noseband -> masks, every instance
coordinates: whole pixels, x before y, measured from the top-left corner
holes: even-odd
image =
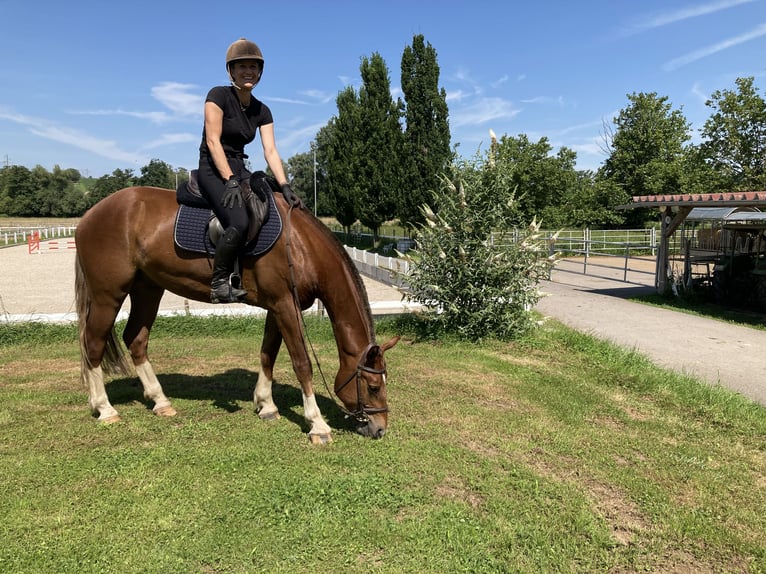
[[[355,418],[359,423],[368,423],[369,419],[368,415],[388,412],[388,407],[368,407],[363,404],[361,397],[361,390],[362,372],[381,375],[387,375],[387,369],[385,366],[381,369],[375,369],[367,366],[362,363],[367,354],[374,344],[370,343],[362,353],[355,370],[344,383],[339,386],[334,393],[337,394],[354,379],[356,383],[357,399],[357,408],[352,411],[345,408],[341,405],[338,405],[347,416]]]

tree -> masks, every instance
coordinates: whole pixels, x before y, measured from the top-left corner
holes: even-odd
[[[493,163],[498,171],[507,173],[507,189],[498,189],[498,201],[504,201],[507,194],[512,194],[516,197],[517,209],[521,217],[521,224],[540,214],[547,207],[559,205],[575,186],[577,181],[577,174],[575,169],[576,153],[565,146],[552,156],[552,147],[546,137],[532,143],[524,133],[516,137],[503,136],[497,142],[492,134]]]
[[[721,176],[720,184],[726,191],[741,190],[759,190],[766,189],[766,103],[754,86],[754,77],[736,79],[737,91],[725,90],[715,92],[705,104],[716,111],[706,122],[701,132],[703,142],[700,147],[702,155]]]
[[[115,169],[111,175],[106,175],[99,178],[94,184],[86,199],[87,206],[91,207],[102,199],[115,192],[126,187],[130,187],[133,183],[133,172],[129,169],[127,170]]]
[[[433,210],[434,196],[432,192],[439,188],[441,175],[447,172],[453,155],[450,148],[450,137],[446,91],[438,87],[440,71],[435,50],[430,43],[425,43],[423,35],[415,35],[411,45],[405,48],[401,63],[401,84],[405,102],[405,130],[404,135],[406,152],[401,158],[406,161],[406,183],[398,187],[397,214],[401,223],[407,227],[423,222],[422,204],[429,204]]]
[[[626,202],[632,196],[680,193],[683,180],[684,145],[690,138],[690,125],[680,110],[673,110],[666,96],[661,97],[654,93],[628,94],[630,105],[620,111],[614,122],[616,128],[613,135],[606,143],[610,154],[599,172],[599,176],[609,179],[623,190]],[[635,209],[627,215],[626,222],[632,225],[643,225],[647,210]]]
[[[546,229],[560,229],[566,227],[592,227],[619,226],[624,223],[624,212],[615,211],[615,206],[624,203],[624,195],[619,187],[610,180],[604,179],[596,180],[592,171],[578,171],[573,186],[565,190],[558,204],[546,206],[542,211],[542,222]]]
[[[352,87],[347,87],[338,94],[336,101],[338,112],[317,135],[317,144],[318,162],[325,176],[326,194],[334,216],[344,228],[347,236],[350,232],[350,227],[357,219],[357,198],[361,193],[361,188],[358,180],[356,163],[361,152],[361,139],[360,106],[356,93]]]
[[[358,145],[360,153],[355,162],[354,176],[361,191],[356,207],[359,220],[373,231],[373,244],[379,244],[378,232],[382,223],[393,218],[396,213],[396,198],[394,191],[404,184],[401,163],[401,152],[404,142],[400,123],[402,103],[392,100],[388,70],[382,57],[376,52],[369,58],[363,58],[360,69],[362,81],[358,99],[359,137]]]
[[[2,168],[2,173],[0,195],[3,199],[3,204],[0,211],[10,216],[29,216],[36,215],[35,199],[36,191],[36,187],[30,170],[23,166],[17,166],[13,165]]]
[[[303,152],[290,157],[287,163],[287,173],[289,177],[290,183],[294,191],[303,201],[306,207],[310,211],[314,212],[314,177],[313,152]]]
[[[141,175],[136,181],[136,185],[158,187],[166,189],[175,189],[175,173],[170,165],[165,162],[158,159],[153,159],[145,166],[141,167]]]

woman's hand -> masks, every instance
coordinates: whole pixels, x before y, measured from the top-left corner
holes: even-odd
[[[231,208],[235,207],[240,208],[244,205],[241,188],[235,176],[232,176],[225,185],[225,193],[222,200],[223,207],[227,208]]]
[[[304,206],[302,201],[299,196],[294,193],[289,184],[286,183],[281,186],[281,190],[283,195],[285,199],[291,207],[303,208]]]

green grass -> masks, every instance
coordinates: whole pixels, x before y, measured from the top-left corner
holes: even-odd
[[[208,319],[159,318],[151,342],[152,362],[179,415],[171,420],[153,416],[135,377],[112,379],[106,387],[124,422],[102,427],[90,415],[80,380],[76,331],[73,326],[0,325],[0,542],[1,572],[394,572],[766,572],[766,411],[736,394],[655,367],[642,356],[549,322],[534,335],[515,343],[416,342],[407,337],[388,353],[390,432],[379,442],[356,436],[317,380],[318,402],[334,431],[334,444],[316,448],[307,441],[299,389],[285,354],[278,360],[274,392],[283,418],[274,422],[259,421],[251,405],[263,323],[254,318]],[[310,319],[308,329],[327,377],[333,378],[338,360],[328,321]],[[409,329],[406,322],[387,320],[378,324],[378,340]]]
[[[646,304],[718,320],[766,331],[766,314],[757,311],[727,307],[703,301],[698,298],[688,298],[662,295],[657,294],[634,296],[632,300]]]

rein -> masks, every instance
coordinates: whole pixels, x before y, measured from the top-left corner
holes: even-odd
[[[338,408],[348,417],[354,418],[357,422],[364,423],[369,422],[368,415],[381,413],[389,411],[387,407],[370,408],[364,405],[361,399],[361,388],[362,372],[385,375],[388,369],[374,369],[366,366],[362,362],[370,349],[375,345],[371,342],[366,346],[360,357],[355,370],[344,383],[338,387],[338,392],[355,379],[357,395],[357,407],[354,411],[350,411],[336,399],[337,391],[333,393],[330,389],[313,345],[308,335],[305,319],[301,310],[294,269],[291,246],[291,218],[294,207],[290,205],[287,216],[285,230],[287,253],[287,261],[290,274],[291,289],[297,315],[300,320],[303,334],[302,340],[304,348],[307,354],[310,349],[324,385],[328,394]]]

